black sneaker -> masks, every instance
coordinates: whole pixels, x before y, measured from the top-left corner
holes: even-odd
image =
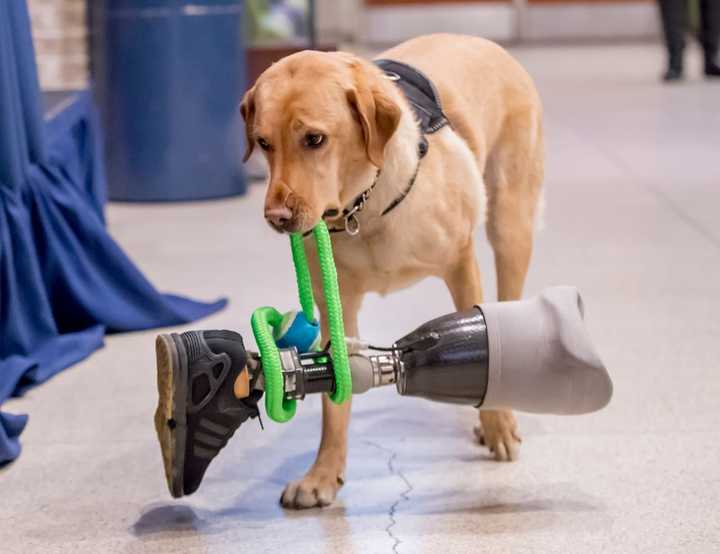
[[[161,448],[166,478],[170,492],[176,498],[191,494],[197,490],[210,463],[245,420],[258,416],[257,403],[263,392],[251,390],[247,398],[240,400],[235,397],[233,390],[236,377],[246,370],[247,356],[240,334],[231,331],[213,330],[159,335],[156,340],[157,377],[159,398],[155,418],[155,425]]]

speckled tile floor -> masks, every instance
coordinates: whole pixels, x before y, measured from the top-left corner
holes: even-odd
[[[222,552],[569,552],[720,552],[720,227],[720,85],[696,79],[668,88],[655,81],[662,61],[658,48],[650,46],[516,49],[538,82],[547,110],[547,208],[526,290],[528,295],[552,284],[576,284],[585,296],[588,324],[615,381],[615,399],[604,412],[576,418],[519,416],[524,441],[519,462],[498,465],[472,440],[473,410],[393,397],[392,391],[377,391],[356,400],[351,431],[348,481],[332,508],[295,513],[283,511],[276,502],[285,482],[299,476],[311,460],[318,439],[319,399],[306,400],[293,424],[245,425],[211,468],[201,489],[192,497],[174,502],[166,491],[151,419],[155,401],[152,331],[109,337],[104,350],[4,408],[31,415],[19,461],[0,471],[0,549],[1,553]],[[249,334],[249,312],[258,305],[295,306],[286,240],[268,231],[261,220],[262,191],[257,187],[244,199],[175,206],[112,205],[108,214],[113,233],[149,276],[165,289],[209,299],[224,293],[233,301],[227,310],[197,324],[201,328],[230,327]],[[372,296],[362,311],[361,328],[371,340],[401,335],[425,319],[451,310],[450,298],[439,282],[429,281],[383,300]],[[495,293],[490,250],[483,239],[479,246],[488,297]],[[264,271],[247,266],[247,260],[263,258]]]

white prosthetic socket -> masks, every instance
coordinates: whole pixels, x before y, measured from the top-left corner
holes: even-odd
[[[581,414],[596,411],[606,406],[611,399],[613,388],[609,375],[593,345],[584,323],[584,309],[582,300],[576,288],[567,286],[547,289],[535,298],[520,301],[481,304],[487,328],[489,355],[487,388],[481,408],[513,408],[521,411],[550,414]]]

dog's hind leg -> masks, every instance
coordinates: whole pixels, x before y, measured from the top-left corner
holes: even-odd
[[[444,278],[450,292],[457,310],[465,310],[483,302],[483,296],[480,273],[475,254],[474,240],[468,246],[464,248],[458,261]],[[486,411],[480,413],[484,431],[484,442],[495,454],[497,460],[513,460],[517,455],[517,447],[519,439],[516,433],[516,423],[511,411]],[[475,432],[478,437],[482,436],[481,431],[476,428]]]
[[[535,221],[542,190],[543,168],[543,145],[540,115],[533,110],[528,110],[508,118],[503,131],[489,156],[484,176],[487,189],[487,210],[486,227],[487,235],[494,252],[497,280],[498,300],[515,300],[521,298],[531,256]]]
[[[518,114],[508,119],[503,132],[489,157],[484,177],[487,188],[488,205],[486,227],[488,237],[494,252],[497,280],[498,300],[516,300],[521,298],[531,256],[536,214],[540,198],[543,174],[543,156],[542,133],[539,111],[532,109]],[[511,411],[486,411],[480,410],[481,429],[476,430],[479,440],[487,445],[495,454],[497,460],[515,460],[520,440],[516,430],[516,421]]]

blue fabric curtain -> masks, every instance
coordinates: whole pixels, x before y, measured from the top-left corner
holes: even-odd
[[[27,9],[24,0],[1,0],[0,5],[0,404],[82,359],[102,346],[105,332],[120,332],[186,323],[221,309],[227,302],[201,303],[156,291],[107,233],[103,213],[106,186],[103,170],[98,127],[90,96],[87,92],[76,95],[68,105],[46,121],[43,117]],[[19,438],[28,416],[0,413],[0,464],[13,460],[20,452]]]

